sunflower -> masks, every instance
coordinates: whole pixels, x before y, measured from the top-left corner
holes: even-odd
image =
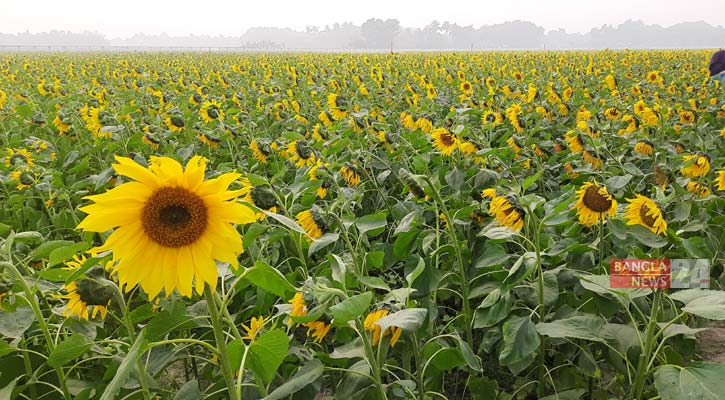
[[[626,215],[627,225],[643,225],[657,235],[665,232],[667,228],[667,225],[661,208],[652,200],[637,193],[635,199],[626,199],[630,202],[626,209]]]
[[[701,198],[707,197],[711,194],[711,190],[705,185],[695,181],[691,181],[687,183],[686,188],[687,191],[696,195]]]
[[[318,119],[322,122],[324,126],[329,127],[333,126],[333,117],[326,111],[321,111],[318,116]]]
[[[725,170],[721,170],[717,172],[718,176],[715,183],[717,184],[717,190],[721,191],[725,191]]]
[[[653,71],[648,72],[647,77],[647,81],[651,83],[657,83],[660,78],[659,73],[660,72],[655,70]]]
[[[327,99],[327,103],[330,108],[330,113],[335,120],[339,120],[344,119],[347,115],[347,103],[344,98],[341,97],[334,93],[329,93]]]
[[[205,101],[202,105],[200,111],[201,118],[204,122],[209,123],[215,120],[224,120],[224,113],[221,108],[221,104],[215,100]]]
[[[610,120],[618,120],[621,116],[621,112],[615,107],[611,107],[605,110],[605,117]]]
[[[503,116],[501,113],[489,110],[484,112],[482,117],[482,121],[484,125],[489,124],[492,126],[496,126],[501,124],[504,120]]]
[[[430,133],[433,129],[433,124],[431,120],[429,118],[425,117],[419,117],[416,121],[416,126],[424,132],[426,133]]]
[[[7,148],[6,150],[8,153],[5,158],[5,165],[8,167],[22,167],[28,170],[32,168],[35,164],[31,152],[26,149],[17,149]]]
[[[599,185],[595,179],[594,182],[585,182],[577,192],[578,200],[575,206],[576,207],[579,221],[582,225],[588,226],[592,226],[600,221],[604,221],[607,216],[614,217],[617,213],[617,202],[608,192],[604,185]]]
[[[341,168],[340,173],[344,179],[347,184],[352,187],[356,187],[360,185],[361,181],[361,177],[357,167],[347,162],[345,162]]]
[[[97,281],[100,279],[107,279],[106,271],[101,266],[95,266],[88,270],[84,276],[64,285],[63,290],[67,293],[56,297],[68,300],[62,314],[67,317],[71,317],[75,316],[83,320],[88,320],[90,313],[90,318],[94,318],[100,313],[101,318],[104,320],[107,314],[107,309],[113,295],[113,290]],[[66,270],[74,271],[80,268],[86,261],[85,256],[73,256],[72,260],[66,263]]]
[[[459,89],[465,94],[470,94],[473,92],[473,88],[471,83],[468,81],[464,81],[459,84]]]
[[[399,172],[400,179],[414,196],[419,199],[426,200],[428,199],[428,195],[426,194],[424,189],[410,173],[405,169],[401,168]]]
[[[158,148],[161,143],[159,140],[154,137],[149,133],[144,133],[144,134],[141,139],[142,143],[143,143],[150,146],[154,150],[158,149]]]
[[[95,203],[79,209],[88,214],[78,227],[86,231],[97,232],[113,231],[103,245],[92,249],[93,253],[112,251],[119,283],[128,291],[139,284],[150,298],[155,298],[163,289],[168,297],[176,288],[182,296],[191,296],[193,286],[200,295],[206,283],[215,290],[217,281],[217,270],[215,260],[230,263],[234,269],[238,267],[237,256],[243,252],[242,239],[233,224],[245,224],[255,222],[256,218],[252,210],[236,201],[239,192],[226,190],[241,175],[234,173],[227,173],[213,179],[204,181],[207,160],[198,156],[192,157],[184,170],[178,162],[168,157],[151,157],[151,167],[145,168],[128,158],[116,156],[115,172],[134,180],[115,187],[105,193],[85,197]]]
[[[690,110],[683,110],[679,112],[679,118],[680,122],[687,124],[691,124],[695,122],[696,120],[696,114],[694,111]]]
[[[313,338],[313,342],[318,344],[322,342],[322,341],[331,329],[331,324],[326,323],[322,321],[312,321],[314,322],[305,323],[304,325],[307,329],[307,336]]]
[[[326,197],[327,191],[332,185],[330,174],[326,167],[326,164],[324,164],[319,160],[317,160],[316,164],[308,170],[309,180],[312,181],[320,180],[322,181],[316,192],[317,197],[321,199]]]
[[[241,181],[243,187],[238,192],[242,199],[252,205],[260,209],[275,213],[277,212],[279,204],[278,203],[274,193],[270,187],[265,185],[258,185],[256,186],[251,183],[249,179],[245,178]],[[263,220],[266,215],[262,212],[256,214],[257,220]]]
[[[494,216],[500,225],[505,226],[515,231],[519,231],[522,229],[524,221],[525,213],[522,208],[517,205],[512,195],[506,196],[498,195],[494,189],[487,189],[482,192],[482,196],[491,199],[488,212],[490,216]]]
[[[641,139],[636,142],[634,147],[634,151],[639,154],[649,157],[651,157],[653,153],[654,149],[654,144],[650,141],[645,139]]]
[[[320,213],[317,207],[313,206],[313,208],[301,212],[296,215],[296,221],[301,226],[308,236],[308,240],[320,238],[326,229],[326,224],[324,218]]]
[[[266,164],[268,156],[272,153],[271,149],[267,143],[260,143],[257,139],[254,139],[250,142],[249,146],[252,151],[254,158],[262,164]]]
[[[411,114],[406,112],[402,112],[400,116],[400,120],[402,125],[406,128],[412,130],[418,129],[418,127],[415,118]]]
[[[173,132],[180,132],[184,130],[185,124],[184,119],[180,116],[176,115],[172,115],[165,118],[165,122],[168,128]]]
[[[203,143],[212,148],[216,148],[221,142],[221,140],[215,137],[208,133],[204,132],[199,132],[196,136],[199,141]]]
[[[680,170],[683,176],[690,178],[701,177],[705,176],[709,172],[710,168],[710,159],[709,155],[702,153],[697,153],[693,155],[684,155],[684,165]]]
[[[584,143],[583,139],[580,134],[576,134],[574,131],[570,131],[565,137],[565,139],[571,152],[576,153],[582,152],[584,148]]]
[[[241,338],[246,339],[251,342],[255,342],[257,336],[263,327],[265,323],[271,317],[264,317],[261,316],[257,317],[252,317],[250,321],[249,325],[241,324],[246,333],[247,334]]]
[[[304,297],[302,292],[297,292],[289,302],[291,305],[291,310],[288,316],[294,317],[298,317],[305,316],[309,313],[305,303]],[[290,319],[289,324],[291,325],[292,321]]]
[[[658,186],[664,190],[670,182],[671,176],[670,172],[662,165],[656,165],[654,169],[654,183]]]
[[[382,327],[375,323],[384,317],[386,317],[391,312],[387,309],[383,308],[372,312],[367,315],[364,321],[364,329],[367,331],[372,331],[373,333],[372,345],[374,346],[378,344],[381,338],[391,335],[390,345],[395,347],[395,345],[402,334],[402,329],[396,326],[392,326],[384,332],[382,332]]]
[[[444,128],[437,128],[432,131],[431,136],[433,140],[435,148],[439,150],[445,156],[450,156],[454,152],[457,147],[458,140],[456,136]]]
[[[314,166],[318,160],[315,153],[307,144],[303,139],[299,141],[290,142],[287,146],[285,154],[288,159],[295,164],[296,167],[300,168],[306,165],[310,167]]]
[[[70,131],[71,127],[71,125],[66,122],[65,118],[62,114],[58,113],[53,121],[54,126],[58,129],[58,134],[61,136],[65,136]]]

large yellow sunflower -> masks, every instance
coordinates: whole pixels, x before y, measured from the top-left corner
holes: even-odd
[[[482,197],[489,198],[491,199],[489,207],[489,215],[494,216],[498,222],[498,223],[515,231],[519,231],[522,229],[524,221],[525,213],[516,203],[513,196],[501,196],[496,193],[495,189],[487,189],[482,191]]]
[[[630,203],[626,209],[626,215],[627,225],[634,225],[638,224],[644,226],[656,234],[661,234],[665,232],[667,228],[667,224],[664,218],[661,208],[652,200],[637,193],[635,199],[627,199]]]
[[[608,193],[607,188],[603,185],[599,185],[594,179],[594,182],[585,182],[577,192],[578,201],[575,205],[577,212],[579,221],[582,225],[591,226],[606,218],[608,216],[614,217],[617,213],[617,201]]]
[[[201,118],[204,122],[208,123],[214,120],[224,120],[224,113],[221,108],[221,104],[215,100],[210,101],[205,101],[202,105],[200,111]]]
[[[326,224],[323,216],[319,212],[317,208],[313,206],[310,210],[302,211],[295,216],[298,223],[308,235],[308,241],[320,238],[326,230]]]
[[[127,291],[139,284],[152,299],[164,289],[167,296],[176,288],[183,296],[192,296],[192,286],[200,295],[206,283],[214,290],[217,280],[216,260],[230,263],[235,269],[238,265],[237,256],[243,252],[242,239],[232,224],[244,224],[257,221],[251,209],[237,202],[238,191],[227,191],[229,185],[240,177],[237,173],[227,173],[213,179],[204,181],[207,160],[199,156],[192,157],[185,169],[175,160],[165,157],[152,157],[150,168],[145,168],[129,158],[116,156],[115,172],[134,180],[118,186],[102,194],[85,197],[95,203],[79,209],[88,214],[78,227],[86,231],[99,232],[113,231],[103,245],[92,249],[94,253],[112,251],[119,283],[126,286]]]

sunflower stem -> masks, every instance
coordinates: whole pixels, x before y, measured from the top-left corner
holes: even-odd
[[[16,277],[26,296],[17,296],[24,300],[31,308],[45,339],[48,354],[51,354],[55,348],[55,342],[52,337],[49,330],[46,318],[44,317],[36,299],[35,290],[30,287],[24,277],[12,262],[2,263],[7,266]],[[66,384],[66,380],[64,372],[61,367],[55,367],[54,369],[58,377],[62,392],[65,400],[70,400],[71,398]]]
[[[226,346],[225,335],[223,329],[219,310],[217,306],[216,293],[212,291],[209,285],[205,283],[204,293],[209,311],[214,334],[215,340],[219,354],[219,361],[222,367],[222,371],[229,395],[230,400],[239,400]]]
[[[131,319],[129,309],[120,288],[114,284],[109,284],[113,289],[115,299],[121,309],[121,312],[123,316],[123,323],[127,331],[129,339],[129,346],[137,341],[133,322]],[[142,392],[145,400],[151,398],[147,376],[145,369],[140,357],[136,358],[136,367],[138,374]]]
[[[380,400],[387,400],[387,396],[381,380],[381,369],[369,338],[365,332],[365,328],[358,318],[356,321],[356,329],[362,340],[364,349],[366,354],[367,361],[370,367],[373,380],[378,391]]]

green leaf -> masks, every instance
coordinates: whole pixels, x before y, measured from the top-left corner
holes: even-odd
[[[0,389],[0,400],[9,400],[13,399],[12,393],[16,385],[17,381],[21,377],[18,377],[8,383],[4,388]]]
[[[421,308],[409,308],[391,314],[378,320],[375,324],[381,327],[381,332],[385,332],[389,327],[394,326],[400,328],[408,332],[415,332],[422,326],[427,314],[427,309]]]
[[[662,400],[721,400],[725,398],[725,364],[717,363],[697,363],[687,367],[681,367],[674,365],[665,365],[658,368],[654,374],[654,383],[659,395]]]
[[[668,296],[672,299],[682,302],[687,305],[694,300],[705,297],[712,296],[721,296],[725,297],[725,292],[720,290],[700,289],[687,289],[685,290],[681,290],[671,294]]]
[[[287,354],[289,347],[289,338],[283,330],[279,329],[275,329],[264,333],[251,343],[248,355],[247,365],[261,380],[267,384],[271,382],[274,377],[277,370]]]
[[[104,391],[99,400],[111,400],[116,399],[120,390],[130,375],[131,371],[135,369],[136,361],[142,353],[142,345],[145,339],[145,330],[142,330],[120,364],[113,377],[113,378]],[[145,373],[145,371],[136,371],[139,373]]]
[[[12,312],[0,309],[0,335],[7,337],[16,339],[21,338],[23,334],[32,324],[35,320],[34,314],[30,306],[19,306]]]
[[[34,250],[31,254],[31,258],[38,259],[47,257],[53,250],[64,247],[74,244],[74,242],[65,240],[56,240],[43,243]]]
[[[689,313],[705,318],[713,320],[725,320],[725,296],[720,295],[716,296],[714,295],[696,299],[689,302],[682,310]]]
[[[300,233],[305,236],[307,235],[303,228],[298,225],[295,221],[285,216],[264,210],[260,210],[266,215],[274,219],[279,222],[283,225],[292,230]]]
[[[708,259],[708,260],[713,258],[713,252],[708,245],[703,237],[691,237],[682,240],[682,244],[689,257],[700,259]]]
[[[70,259],[75,255],[78,255],[83,253],[91,247],[89,243],[81,242],[77,243],[63,247],[57,248],[50,252],[49,257],[49,261],[48,266],[51,267],[64,262]]]
[[[366,264],[370,267],[380,269],[383,265],[385,253],[382,251],[370,251],[365,256]]]
[[[5,341],[5,340],[0,339],[0,358],[6,355],[15,351],[17,349],[6,342]]]
[[[681,324],[674,324],[667,326],[663,323],[658,323],[658,326],[662,327],[666,326],[663,333],[663,340],[679,335],[683,335],[686,337],[695,338],[695,334],[708,329],[709,328],[690,328],[689,326]]]
[[[201,391],[200,391],[198,383],[196,379],[192,379],[184,384],[175,395],[174,400],[195,400],[200,399],[204,397]]]
[[[333,316],[335,326],[344,326],[349,321],[363,314],[369,307],[371,303],[373,295],[372,292],[364,292],[364,293],[352,296],[329,308],[329,310]]]
[[[410,253],[410,250],[416,239],[419,233],[418,229],[407,232],[405,232],[397,236],[393,244],[393,255],[399,259],[404,259],[408,257]]]
[[[540,170],[536,173],[526,178],[522,183],[522,191],[524,192],[540,178],[542,174],[542,170]]]
[[[667,241],[661,237],[655,234],[648,229],[640,225],[631,225],[629,233],[641,243],[652,248],[659,248],[663,247],[667,245]]]
[[[390,288],[381,277],[376,277],[360,276],[356,278],[359,282],[368,287],[381,290],[390,291]]]
[[[42,270],[38,272],[38,276],[46,280],[53,282],[65,282],[67,278],[71,275],[73,271],[67,269],[61,268],[53,268],[49,269]]]
[[[421,213],[419,210],[415,210],[406,215],[399,223],[394,231],[393,235],[397,235],[401,233],[407,232],[417,226],[418,220]]]
[[[463,185],[465,181],[465,174],[461,169],[457,168],[453,168],[445,174],[445,180],[448,185],[455,191],[459,191]]]
[[[477,372],[482,372],[482,362],[479,356],[476,355],[471,348],[460,336],[456,336],[457,341],[462,355],[468,366],[473,370]]]
[[[366,215],[360,218],[355,221],[355,225],[361,235],[368,233],[373,236],[378,234],[382,232],[387,225],[387,219],[386,221],[387,213],[385,212],[380,212],[378,213]]]
[[[536,328],[539,334],[555,338],[568,338],[581,339],[600,342],[606,342],[599,335],[602,328],[607,321],[599,316],[587,315],[585,316],[576,316],[547,323],[540,323],[536,324]]]
[[[146,334],[149,340],[157,340],[162,338],[170,332],[192,328],[197,326],[197,323],[195,322],[186,315],[183,307],[176,307],[171,309],[165,309],[160,312],[152,319],[150,321],[145,328]]]
[[[581,399],[581,396],[587,391],[584,389],[572,389],[564,391],[558,393],[543,397],[538,400],[577,400]]]
[[[482,304],[482,306],[486,305],[487,307],[477,309],[475,313],[474,326],[476,329],[485,327],[489,327],[497,324],[508,316],[511,311],[513,304],[513,300],[509,292],[506,291],[496,296],[493,291],[488,295]],[[498,296],[502,297],[499,300]]]
[[[425,266],[425,261],[419,255],[418,257],[418,261],[415,269],[408,274],[405,278],[407,283],[408,283],[409,287],[412,286],[415,281],[425,270],[426,264]]]
[[[477,259],[474,263],[474,268],[484,268],[499,265],[508,260],[509,256],[503,246],[499,244],[495,243],[487,242],[484,246],[483,255]]]
[[[311,256],[318,251],[336,242],[339,238],[339,234],[335,233],[326,233],[321,237],[313,241],[308,250],[308,255]]]
[[[297,392],[306,386],[314,382],[321,377],[324,371],[324,365],[318,359],[314,359],[303,366],[290,378],[284,383],[263,399],[264,400],[278,400],[283,399]]]
[[[293,293],[297,290],[293,285],[289,283],[285,277],[276,269],[262,261],[256,261],[253,267],[247,269],[243,272],[242,277],[248,280],[253,284],[281,298],[287,299],[287,293]]]
[[[621,176],[614,176],[610,177],[605,180],[605,184],[610,192],[618,191],[626,186],[631,180],[633,176],[629,174],[626,174]]]
[[[509,366],[513,366],[529,358],[538,349],[540,342],[540,338],[535,326],[528,317],[520,317],[514,316],[505,322],[502,327],[503,335],[503,346],[499,358],[500,365]]]
[[[67,363],[79,357],[88,351],[91,347],[92,343],[87,342],[86,338],[79,334],[73,334],[58,344],[50,355],[47,361],[48,365],[54,368],[58,368],[63,366]]]

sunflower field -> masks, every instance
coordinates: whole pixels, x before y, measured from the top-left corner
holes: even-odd
[[[701,332],[725,320],[725,89],[707,78],[708,50],[672,51],[520,52],[389,54],[242,54],[190,53],[0,54],[0,399],[597,399],[725,400],[725,365],[700,354]],[[610,267],[623,259],[700,260],[710,268],[694,285],[677,289],[651,285],[615,287]]]

